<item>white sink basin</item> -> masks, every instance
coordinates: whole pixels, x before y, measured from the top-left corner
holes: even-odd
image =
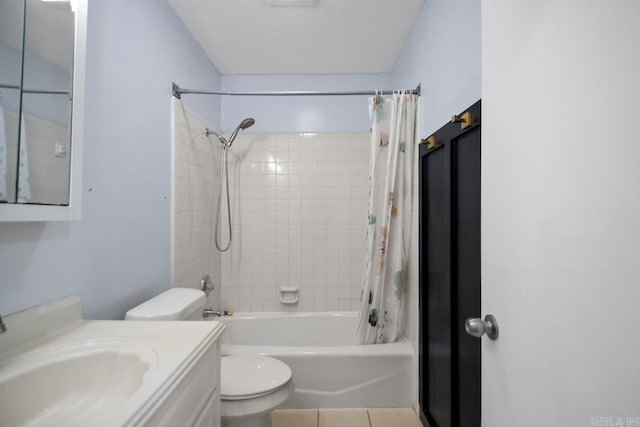
[[[205,401],[192,404],[177,398],[185,387],[197,384],[209,394],[215,387],[213,374],[203,376],[204,381],[188,380],[195,366],[210,366],[199,360],[217,348],[213,346],[225,327],[219,322],[161,322],[95,321],[81,319],[81,305],[78,297],[72,296],[8,316],[5,320],[8,331],[0,335],[0,426],[133,427],[145,425],[173,427],[193,424],[199,413],[191,411],[193,405],[203,406],[210,394],[203,395]]]
[[[93,340],[89,342],[83,342],[51,347],[44,351],[36,351],[4,361],[0,365],[0,411],[3,425],[20,426],[47,425],[69,425],[69,420],[105,419],[140,389],[145,375],[155,364],[155,353],[150,349],[137,343]]]

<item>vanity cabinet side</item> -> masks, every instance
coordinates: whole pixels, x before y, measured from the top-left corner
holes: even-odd
[[[199,358],[180,381],[176,388],[169,394],[155,414],[145,424],[149,426],[166,427],[186,426],[211,427],[220,427],[220,358],[221,352],[220,333],[215,340],[211,342],[209,348],[203,351]]]

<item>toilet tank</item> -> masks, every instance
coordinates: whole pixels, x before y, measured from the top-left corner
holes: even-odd
[[[204,292],[190,288],[172,288],[151,299],[127,311],[125,316],[125,320],[150,320],[154,321],[159,320],[204,320],[202,315],[206,302],[206,297]]]

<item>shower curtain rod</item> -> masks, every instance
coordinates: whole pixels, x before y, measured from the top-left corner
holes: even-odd
[[[237,92],[213,91],[186,89],[181,88],[176,84],[172,82],[172,95],[178,99],[181,99],[181,95],[186,94],[226,95],[231,96],[340,96],[363,95],[389,95],[400,92],[396,90],[380,90],[358,91],[286,91],[264,92]],[[419,84],[415,89],[406,90],[407,93],[420,96],[421,92],[421,88]]]

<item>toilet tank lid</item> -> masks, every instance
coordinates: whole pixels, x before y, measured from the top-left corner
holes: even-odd
[[[125,320],[183,320],[190,316],[196,310],[205,306],[206,300],[204,292],[195,289],[187,288],[172,288],[131,309],[126,313]]]

